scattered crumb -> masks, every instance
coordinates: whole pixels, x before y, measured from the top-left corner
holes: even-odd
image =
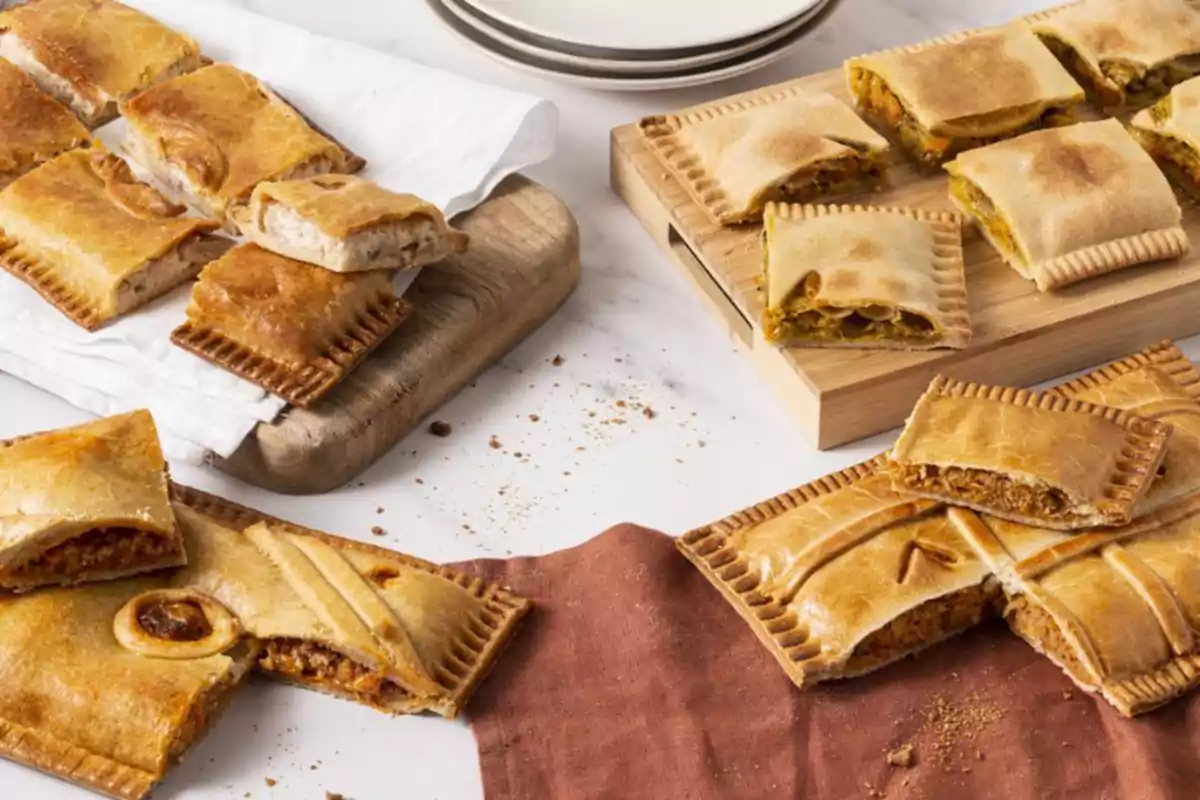
[[[530,421],[535,423],[539,422],[540,418],[541,417],[537,414],[531,414],[530,413],[529,418]]]
[[[416,478],[414,482],[420,485],[424,485],[424,481],[420,478]]]
[[[627,408],[627,402],[624,400],[617,400],[615,403],[616,407],[623,408]]]
[[[915,756],[914,747],[911,743],[907,743],[887,753],[886,760],[889,765],[905,768],[911,767],[915,762]]]
[[[270,777],[265,778],[265,783],[267,787],[274,787],[278,782]]]
[[[703,448],[707,447],[706,446],[706,442],[703,440],[699,440],[698,443],[698,447]]]
[[[985,760],[985,756],[983,752],[981,751],[976,751],[976,760],[981,761]]]
[[[645,406],[642,411],[643,416],[648,420],[653,419],[658,415],[650,406]]]
[[[446,422],[438,420],[431,423],[428,428],[428,432],[433,435],[442,438],[448,437],[452,433],[453,429],[452,425]]]
[[[489,447],[493,449],[499,449],[503,446],[495,435],[493,435],[488,442]]]
[[[1003,716],[1002,707],[988,701],[978,693],[972,693],[961,699],[950,700],[945,695],[937,694],[921,712],[924,719],[922,731],[932,735],[934,756],[944,768],[950,771],[964,771],[959,762],[964,756],[962,751],[978,741],[978,736]],[[972,747],[977,760],[981,760],[982,751]]]
[[[379,526],[373,526],[371,529],[371,533],[375,536],[379,536],[379,537],[387,535],[387,531],[383,528]]]
[[[562,366],[565,362],[565,358],[560,355],[555,355],[550,363],[556,367]]]
[[[518,458],[522,458],[523,456],[522,452],[518,451],[513,453],[514,457]]]
[[[587,449],[583,446],[578,446],[574,449],[578,452],[583,452]]]
[[[345,796],[339,793],[332,792],[326,791],[326,800],[349,800]]]
[[[377,514],[381,514],[385,513],[385,508],[381,506],[376,508],[376,512]]]
[[[1062,695],[1063,699],[1068,701],[1073,699],[1073,695],[1071,691],[1067,690],[1063,690]]]

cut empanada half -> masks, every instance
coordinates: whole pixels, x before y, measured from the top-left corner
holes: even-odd
[[[925,165],[938,165],[961,152],[1043,128],[1069,125],[1076,120],[1075,109],[1084,99],[1084,92],[1025,26],[1013,25],[967,32],[912,46],[851,59],[845,65],[851,95],[867,117],[897,140],[914,159]]]
[[[643,118],[638,127],[659,160],[716,222],[725,225],[758,221],[767,202],[803,202],[818,201],[880,188],[889,166],[889,143],[855,115],[851,108],[827,93],[806,93],[795,87],[784,87],[742,101],[703,106],[676,114]]]
[[[0,54],[25,71],[42,89],[72,109],[92,129],[116,118],[119,103],[162,81],[198,69],[203,62],[199,46],[192,39],[174,31],[141,12],[113,0],[34,0],[0,14]]]
[[[1178,85],[1165,97],[1149,108],[1138,113],[1130,122],[1130,131],[1174,183],[1193,199],[1200,199],[1200,78],[1195,78]]]
[[[167,470],[153,420],[148,412],[141,411],[0,443],[0,591],[23,591],[46,585],[69,585],[117,578],[183,564],[187,559],[169,500]]]
[[[262,183],[254,189],[249,206],[233,214],[243,234],[264,248],[336,272],[357,272],[380,269],[410,269],[436,263],[455,253],[465,252],[469,237],[449,226],[439,208],[415,196],[389,191],[370,181],[346,175],[324,175],[300,180]]]
[[[1138,264],[1179,257],[1191,247],[1182,223],[1182,211],[1166,177],[1118,120],[1107,120],[1038,132],[963,154],[945,167],[950,174],[950,191],[953,202],[974,221],[1006,262],[1022,276],[1035,282],[1039,290],[1046,291]]]
[[[1200,74],[1200,10],[1189,0],[1082,0],[1076,3],[1031,16],[1029,22],[1033,30],[1066,68],[1080,80],[1096,103],[1108,113],[1116,114],[1125,108],[1143,107],[1166,95],[1174,86]]]
[[[762,320],[764,339],[779,346],[885,348],[894,349],[964,348],[971,336],[961,238],[961,219],[954,213],[865,206],[830,206],[769,204],[764,215],[764,271],[765,307]]]

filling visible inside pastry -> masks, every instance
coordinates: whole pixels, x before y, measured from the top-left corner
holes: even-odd
[[[950,193],[979,224],[987,238],[1007,260],[1015,259],[1022,263],[1026,262],[1008,222],[992,201],[977,184],[959,175],[951,175],[949,186]]]
[[[991,576],[981,583],[928,601],[902,614],[858,643],[846,664],[845,676],[852,676],[874,670],[970,628],[999,610],[998,603],[1002,596],[999,583]]]
[[[1037,604],[1020,593],[1009,599],[1003,615],[1014,631],[1023,638],[1035,644],[1036,648],[1057,664],[1080,685],[1087,686],[1094,683],[1087,670],[1079,660],[1074,649],[1065,638],[1059,626],[1052,616]]]
[[[297,639],[274,638],[266,641],[258,662],[259,669],[278,675],[294,682],[341,695],[348,695],[360,702],[373,707],[386,709],[401,705],[412,697],[411,693],[382,674],[332,649],[315,642]]]
[[[75,582],[86,579],[91,572],[117,573],[132,570],[182,552],[180,541],[167,539],[162,536],[133,528],[104,528],[87,532],[47,550],[28,562],[15,568],[11,575],[11,583],[33,585]]]
[[[1167,94],[1174,86],[1200,74],[1200,56],[1182,57],[1156,66],[1147,70],[1135,64],[1120,60],[1100,60],[1098,69],[1066,42],[1045,32],[1039,32],[1038,36],[1069,72],[1079,79],[1100,106],[1106,109],[1115,109],[1124,106],[1144,106]]]
[[[941,467],[929,464],[907,466],[893,465],[893,469],[905,487],[916,493],[955,497],[968,504],[1050,521],[1070,521],[1088,519],[1096,510],[1075,502],[1062,490],[1033,479],[1023,482],[989,470],[958,467]]]
[[[821,277],[815,272],[809,274],[780,306],[768,309],[765,313],[766,337],[772,341],[803,340],[842,341],[926,341],[937,329],[936,324],[925,315],[901,308],[876,304],[847,307],[829,304],[815,304],[814,300],[820,292]]]
[[[925,129],[912,115],[901,100],[882,77],[861,67],[851,69],[851,89],[860,107],[894,133],[904,147],[925,163],[937,165],[961,152],[990,144],[1040,129],[1070,125],[1078,120],[1073,108],[1054,106],[1045,108],[1040,104],[1005,110],[999,114],[978,118],[979,122],[987,122],[990,127],[1005,119],[1008,128],[1004,135],[984,137],[956,136],[942,136]]]
[[[841,142],[847,146],[856,149],[856,154],[825,160],[797,171],[780,184],[764,193],[761,203],[774,202],[801,202],[857,192],[875,187],[882,183],[887,169],[886,155],[861,148],[850,142]]]
[[[206,264],[220,257],[234,245],[231,240],[205,234],[196,234],[182,242],[163,256],[149,261],[141,268],[125,277],[117,287],[117,314],[121,315],[158,297],[197,275]]]

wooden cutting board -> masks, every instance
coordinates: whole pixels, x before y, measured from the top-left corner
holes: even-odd
[[[215,459],[216,467],[252,484],[286,494],[314,494],[329,491],[355,478],[455,393],[549,318],[579,282],[579,228],[565,204],[543,187],[518,175],[505,180],[485,203],[455,220],[455,225],[472,236],[468,253],[422,271],[405,296],[415,307],[412,317],[311,411],[289,407],[273,424],[262,424],[229,459]]]
[[[818,448],[825,449],[899,426],[932,377],[940,373],[964,380],[1025,386],[1121,357],[1164,338],[1179,338],[1200,332],[1200,251],[1181,260],[1142,266],[1078,284],[1049,294],[1038,292],[1033,283],[1020,278],[972,228],[964,238],[974,339],[968,350],[915,352],[796,348],[780,350],[764,342],[758,330],[763,301],[759,287],[762,259],[761,226],[717,227],[648,149],[635,123],[616,128],[611,135],[612,185],[657,242],[691,280],[704,302],[737,343],[743,346],[761,375]],[[945,175],[920,175],[896,153],[888,190],[835,201],[952,210]],[[841,69],[781,83],[829,93],[850,102]],[[1185,207],[1185,226],[1196,248],[1200,250],[1200,208]],[[759,90],[728,98],[733,101],[763,92]]]

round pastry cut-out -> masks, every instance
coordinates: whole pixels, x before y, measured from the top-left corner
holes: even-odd
[[[242,633],[241,625],[229,610],[208,595],[189,589],[163,589],[146,592],[131,599],[119,610],[114,620],[113,633],[122,646],[131,652],[154,658],[185,660],[203,658],[224,652],[238,641]]]

